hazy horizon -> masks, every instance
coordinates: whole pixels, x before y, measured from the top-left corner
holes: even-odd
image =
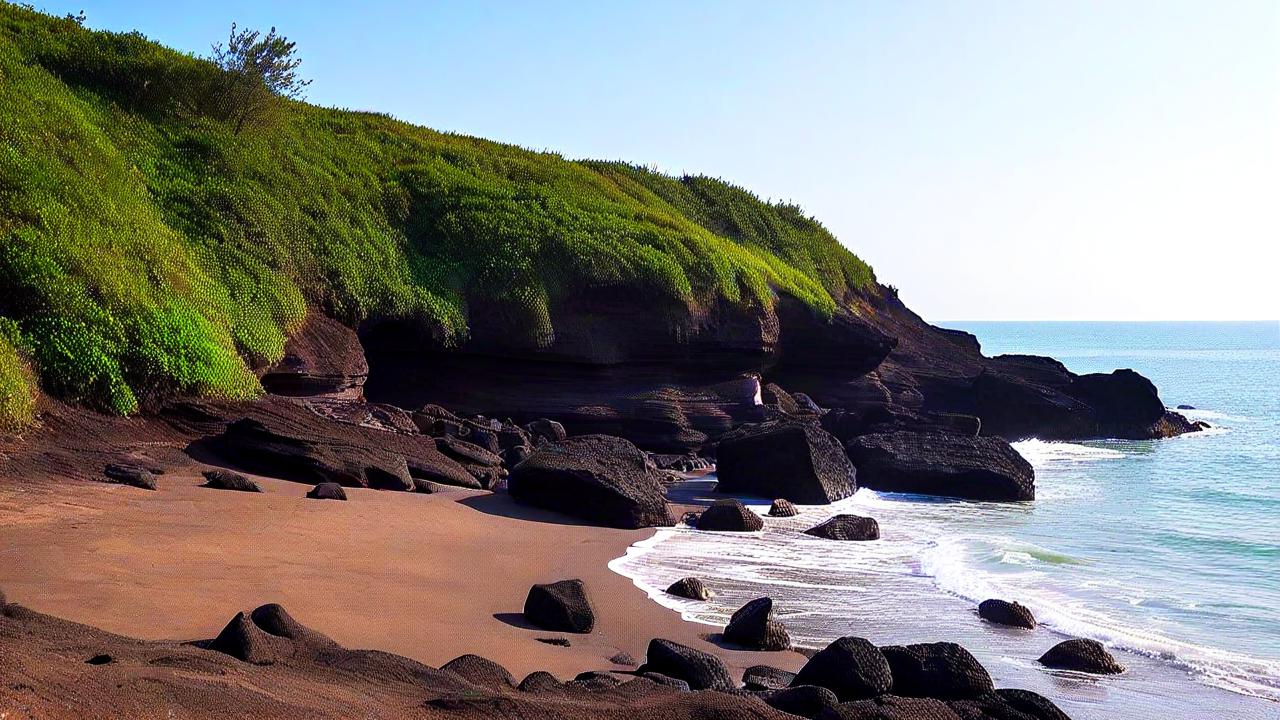
[[[231,24],[280,31],[297,42],[313,103],[390,113],[406,121],[582,158],[625,159],[671,172],[720,176],[768,198],[795,201],[868,262],[923,317],[967,320],[1272,320],[1280,317],[1280,293],[1274,289],[1280,218],[1280,4],[1164,2],[1015,6],[979,2],[956,6],[824,3],[788,8],[756,3],[656,4],[628,7],[470,3],[466,7],[263,3],[234,0],[175,11],[171,3],[80,0],[42,5],[54,14],[86,10],[88,26],[119,31],[138,29],[157,41],[204,56]]]

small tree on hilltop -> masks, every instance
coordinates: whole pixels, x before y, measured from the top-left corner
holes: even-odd
[[[212,61],[225,72],[219,100],[220,108],[234,124],[237,135],[247,126],[267,124],[278,98],[301,99],[311,80],[303,80],[296,74],[302,60],[295,56],[295,43],[276,33],[274,26],[264,37],[258,31],[246,29],[240,30],[233,22],[226,46],[221,43],[213,45]]]

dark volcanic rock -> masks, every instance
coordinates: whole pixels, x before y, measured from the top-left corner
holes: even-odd
[[[774,617],[772,598],[762,597],[749,602],[732,615],[723,635],[725,641],[751,649],[773,651],[789,649],[791,645],[788,633],[784,625]]]
[[[518,689],[522,692],[544,692],[561,689],[561,683],[552,675],[545,671],[535,671],[524,678],[519,684]]]
[[[287,641],[271,635],[254,625],[246,614],[241,611],[223,629],[215,639],[209,643],[208,648],[231,656],[249,663],[262,665],[275,663],[278,659],[291,653],[291,647]]]
[[[840,514],[815,527],[806,530],[804,534],[827,539],[845,541],[860,541],[875,540],[880,538],[878,522],[873,518],[848,514]]]
[[[839,442],[814,421],[777,420],[759,424],[742,426],[722,436],[717,447],[718,491],[770,497],[781,497],[803,504],[824,504],[847,497],[856,490],[855,472]]]
[[[1194,406],[1186,404],[1179,404],[1176,409],[1181,410],[1195,410],[1198,409]]]
[[[792,517],[798,515],[798,511],[794,504],[785,499],[775,499],[772,503],[768,515],[772,517]]]
[[[491,660],[472,654],[466,654],[454,659],[443,665],[440,669],[454,674],[473,684],[492,689],[513,688],[517,687],[515,679],[505,667]]]
[[[979,616],[993,623],[1029,629],[1035,629],[1037,625],[1036,621],[1030,610],[1016,602],[1010,602],[998,599],[988,599],[979,604],[978,610]]]
[[[1029,691],[1012,691],[1002,690],[985,694],[972,699],[947,701],[947,706],[963,720],[1070,720],[1063,712],[1045,698]]]
[[[334,500],[346,501],[347,497],[344,489],[336,483],[329,482],[317,484],[313,489],[306,494],[306,497],[311,499]]]
[[[714,593],[707,587],[703,581],[695,577],[687,577],[673,583],[667,590],[667,593],[680,597],[696,600],[707,601],[715,597]]]
[[[436,439],[436,446],[444,454],[465,465],[479,465],[485,467],[496,467],[502,465],[502,458],[497,454],[477,444],[451,436],[444,436]],[[478,433],[474,432],[467,437],[473,437]]]
[[[1020,689],[999,689],[995,691],[1009,706],[1038,720],[1070,720],[1067,714],[1046,698],[1034,692]]]
[[[661,685],[674,688],[679,691],[687,692],[691,690],[690,686],[686,681],[670,677],[660,673],[652,672],[646,672],[639,676]]]
[[[723,662],[713,655],[663,639],[652,639],[648,646],[646,662],[640,669],[641,675],[645,672],[654,672],[687,682],[692,690],[730,690],[734,688],[734,684]]]
[[[844,703],[819,714],[816,720],[965,720],[941,701],[929,698],[901,697],[890,695],[885,695],[877,698]]]
[[[289,396],[340,395],[346,397],[360,397],[369,372],[362,346],[355,332],[340,323],[313,311],[307,317],[302,327],[287,341],[283,358],[263,374],[261,381],[264,388],[270,393]]]
[[[708,508],[699,515],[697,522],[697,530],[740,532],[757,531],[763,529],[763,520],[757,515],[746,507],[738,499],[724,499],[716,501]]]
[[[1048,667],[1097,674],[1119,674],[1125,670],[1100,642],[1090,639],[1070,639],[1056,645],[1039,658],[1039,662]]]
[[[202,473],[206,481],[204,487],[245,492],[262,492],[261,488],[253,481],[243,475],[224,469],[207,470]]]
[[[807,684],[806,686],[795,686],[766,692],[759,695],[767,704],[776,709],[805,718],[814,718],[826,709],[836,707],[840,702],[836,695],[828,689]]]
[[[849,441],[847,448],[863,486],[878,490],[924,494],[992,501],[1020,501],[1035,499],[1034,472],[1030,464],[1003,439],[992,437],[970,438],[948,433],[917,433],[902,431],[858,436]]]
[[[571,579],[549,584],[533,585],[528,594],[524,608],[524,615],[531,623],[548,630],[576,633],[589,633],[593,629],[595,618],[593,610],[582,581],[578,579]]]
[[[791,672],[767,665],[756,665],[746,669],[743,674],[743,683],[747,690],[759,690],[780,689],[790,686],[797,673]]]
[[[613,527],[632,528],[670,525],[664,490],[657,471],[647,462],[647,456],[627,440],[603,435],[583,435],[556,442],[545,443],[511,471],[508,486],[511,496],[519,502],[580,517],[594,523]]]
[[[113,463],[105,465],[104,474],[108,478],[108,482],[127,485],[148,490],[156,490],[156,484],[155,475],[150,471],[139,466]]]
[[[852,701],[884,694],[894,686],[890,665],[881,650],[863,638],[849,636],[838,639],[814,655],[794,678],[792,685],[816,685],[830,689],[843,701]]]
[[[994,687],[990,675],[966,649],[954,643],[939,642],[901,646],[886,646],[880,648],[892,671],[894,692],[900,695],[914,697],[930,697],[942,699],[969,699],[992,691]]]

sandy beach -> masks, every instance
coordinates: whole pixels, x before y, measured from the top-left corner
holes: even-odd
[[[196,467],[161,475],[157,492],[81,480],[29,490],[15,477],[0,484],[0,586],[10,600],[44,613],[145,640],[213,638],[235,612],[269,602],[280,602],[296,617],[348,647],[385,650],[437,666],[468,652],[504,663],[518,678],[538,669],[566,678],[587,670],[625,669],[609,660],[621,652],[642,660],[650,638],[662,637],[718,654],[734,671],[762,662],[795,671],[805,658],[793,652],[758,653],[723,649],[703,638],[712,628],[682,621],[676,612],[660,607],[606,564],[653,530],[621,530],[584,526],[564,517],[515,505],[505,495],[460,491],[427,495],[348,488],[349,502],[305,500],[306,485],[256,476],[262,495],[205,489]],[[529,585],[575,577],[584,579],[597,611],[597,627],[589,636],[568,636],[528,627],[520,614]],[[570,648],[537,641],[546,637],[570,637]]]

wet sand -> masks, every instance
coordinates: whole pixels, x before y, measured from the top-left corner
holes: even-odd
[[[206,489],[196,467],[159,476],[157,492],[82,480],[30,488],[18,478],[0,478],[0,587],[10,600],[44,613],[142,639],[182,640],[213,637],[237,611],[278,601],[300,620],[348,647],[384,650],[437,666],[467,652],[504,663],[517,677],[542,669],[564,678],[586,670],[623,669],[608,659],[623,651],[641,662],[649,639],[663,637],[719,654],[736,671],[761,662],[795,671],[805,659],[795,652],[761,653],[722,649],[703,638],[713,628],[683,621],[677,613],[655,604],[629,580],[608,570],[607,564],[653,530],[617,530],[580,525],[565,517],[515,505],[505,495],[460,491],[431,495],[348,489],[348,502],[305,500],[306,485],[256,476],[263,494]],[[597,612],[597,628],[589,635],[565,635],[527,627],[520,614],[529,585],[576,577],[584,579]],[[537,641],[549,637],[569,637],[571,648]]]

